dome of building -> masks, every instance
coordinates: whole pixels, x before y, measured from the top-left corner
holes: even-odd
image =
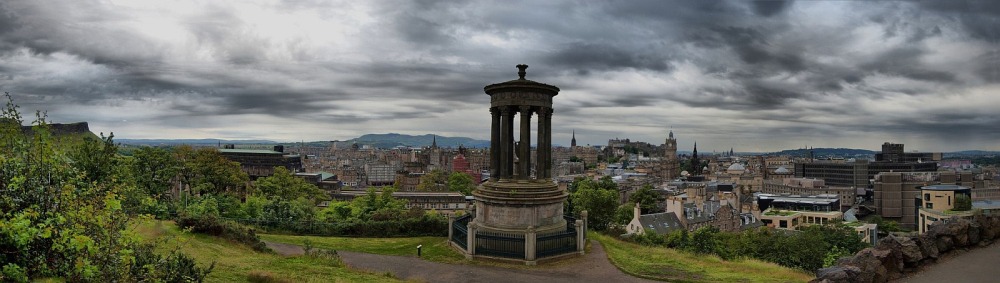
[[[789,174],[791,173],[785,166],[781,166],[773,172],[776,174]]]
[[[743,165],[738,163],[735,163],[728,167],[727,172],[731,174],[740,174],[745,173],[746,169]]]
[[[684,172],[683,170],[680,174],[683,176],[689,176],[690,174],[689,172],[685,170]]]

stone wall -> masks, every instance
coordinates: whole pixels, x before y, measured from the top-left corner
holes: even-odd
[[[1000,215],[977,215],[970,220],[964,218],[933,223],[927,232],[918,236],[908,236],[900,237],[890,236],[882,239],[874,247],[865,249],[852,256],[839,259],[833,267],[818,269],[816,278],[810,282],[884,282],[900,278],[922,266],[932,264],[941,256],[953,251],[986,246],[1000,238]]]

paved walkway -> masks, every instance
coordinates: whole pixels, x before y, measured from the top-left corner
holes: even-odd
[[[401,279],[429,282],[564,282],[572,283],[589,282],[656,282],[630,276],[620,271],[609,261],[605,252],[599,242],[591,241],[591,252],[581,257],[568,259],[555,263],[523,268],[505,268],[489,266],[450,264],[431,262],[414,257],[381,255],[343,251],[337,251],[345,263],[353,268],[381,273],[389,272]],[[265,242],[270,248],[283,255],[300,255],[304,253],[302,247],[283,243]]]
[[[941,259],[935,264],[928,266],[923,270],[898,281],[905,283],[974,282],[1000,282],[1000,241],[987,247],[981,248],[976,248],[967,252]]]

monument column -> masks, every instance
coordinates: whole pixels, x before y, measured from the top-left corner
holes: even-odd
[[[551,125],[550,121],[553,109],[545,107],[541,107],[538,111],[538,136],[537,140],[538,148],[537,150],[536,179],[540,180],[545,179],[550,177],[549,171],[551,166]]]
[[[499,154],[500,150],[501,116],[500,110],[496,107],[491,107],[490,111],[492,118],[491,135],[490,158],[490,180],[497,180],[500,174],[499,172],[500,168],[500,158]]]
[[[495,142],[500,146],[497,152],[498,162],[498,179],[506,179],[510,177],[510,165],[513,161],[510,155],[511,147],[510,143],[512,131],[512,114],[508,107],[502,106],[503,107],[498,107],[500,112],[500,123],[501,125],[499,135],[499,140]]]
[[[507,106],[505,110],[506,112],[503,123],[506,124],[505,132],[506,138],[503,142],[505,146],[505,149],[503,153],[505,157],[505,163],[503,167],[505,171],[504,176],[505,178],[509,179],[513,178],[514,172],[514,154],[515,150],[514,135],[514,116],[517,110],[510,106]]]
[[[531,144],[530,137],[531,127],[530,123],[531,117],[531,106],[519,106],[521,119],[520,130],[520,147],[518,155],[519,157],[519,179],[523,179],[525,180],[530,179],[530,142]]]
[[[551,121],[553,113],[553,108],[546,108],[546,112],[544,117],[540,118],[544,124],[544,128],[546,133],[543,137],[545,145],[544,153],[545,159],[544,167],[542,175],[546,178],[551,178],[552,160],[551,148],[552,144],[551,137]]]

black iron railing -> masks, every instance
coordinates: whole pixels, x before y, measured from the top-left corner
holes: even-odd
[[[478,231],[475,236],[476,254],[501,257],[521,259],[525,258],[525,234],[505,233]]]
[[[471,215],[465,215],[455,219],[450,229],[453,229],[451,241],[452,241],[458,245],[463,249],[467,249],[467,234],[468,236],[467,225],[471,219]]]

